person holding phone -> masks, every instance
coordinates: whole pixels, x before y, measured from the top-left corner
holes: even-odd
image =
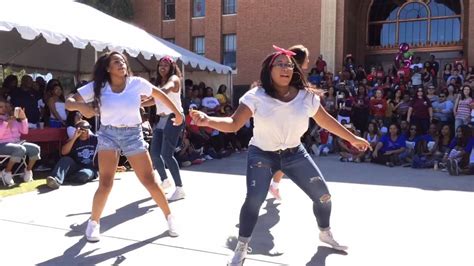
[[[81,120],[76,123],[75,127],[76,129],[74,134],[62,148],[61,153],[63,156],[56,164],[50,176],[46,177],[47,186],[53,189],[58,189],[65,181],[69,181],[77,183],[86,183],[94,179],[98,176],[98,171],[97,164],[94,159],[95,152],[97,145],[97,136],[90,132],[91,125],[86,120]]]
[[[36,144],[23,141],[19,138],[23,134],[28,134],[28,121],[23,108],[15,107],[13,114],[13,116],[8,102],[2,98],[0,100],[0,154],[11,156],[5,168],[1,173],[1,177],[5,185],[12,186],[15,184],[13,179],[12,172],[14,165],[22,161],[26,154],[29,159],[23,177],[24,182],[28,182],[33,181],[33,174],[32,170],[37,160],[40,160],[40,147]]]

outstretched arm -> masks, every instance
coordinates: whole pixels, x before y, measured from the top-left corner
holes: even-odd
[[[354,146],[361,150],[371,149],[370,145],[365,139],[358,137],[350,132],[333,117],[327,113],[327,111],[323,108],[321,106],[313,117],[313,118],[320,126],[326,129],[330,132],[350,142]]]
[[[250,109],[244,104],[240,104],[232,116],[228,117],[211,117],[201,111],[191,110],[190,114],[195,123],[199,126],[204,126],[213,128],[218,130],[222,132],[237,132],[245,123],[247,121],[252,117],[252,113]]]

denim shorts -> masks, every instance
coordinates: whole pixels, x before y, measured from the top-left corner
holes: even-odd
[[[106,125],[102,125],[97,133],[98,139],[97,151],[106,150],[114,150],[121,151],[124,156],[131,156],[148,151],[148,143],[144,139],[141,126],[140,125],[129,127],[117,127]]]

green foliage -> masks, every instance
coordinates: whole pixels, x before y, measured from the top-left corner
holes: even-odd
[[[133,10],[133,6],[130,0],[78,0],[77,2],[83,3],[87,5],[91,6],[99,10],[116,18],[127,21],[132,21],[134,13]]]

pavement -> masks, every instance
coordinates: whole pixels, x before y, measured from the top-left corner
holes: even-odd
[[[333,197],[332,227],[336,240],[350,247],[347,253],[334,250],[319,242],[317,225],[313,215],[311,202],[301,190],[288,179],[282,180],[281,189],[282,201],[278,202],[269,197],[262,207],[250,246],[252,251],[244,265],[283,265],[352,266],[431,265],[474,266],[474,240],[474,176],[453,177],[444,172],[428,169],[392,168],[364,163],[340,163],[336,156],[314,158],[324,174]],[[245,196],[245,152],[225,159],[208,161],[203,164],[182,169],[182,177],[187,198],[170,204],[180,229],[180,237],[169,238],[164,216],[132,172],[117,173],[112,192],[105,208],[101,222],[102,240],[97,243],[88,243],[83,236],[97,182],[79,186],[66,185],[55,191],[42,187],[38,191],[0,199],[0,265],[226,265],[227,257],[235,247],[240,208]]]

